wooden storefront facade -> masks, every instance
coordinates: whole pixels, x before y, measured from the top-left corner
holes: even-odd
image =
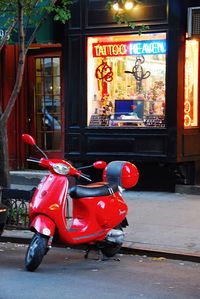
[[[150,187],[157,184],[168,186],[179,182],[187,184],[200,184],[200,162],[199,64],[199,43],[197,33],[195,46],[192,39],[187,37],[188,25],[188,7],[200,7],[200,1],[162,0],[144,0],[134,12],[135,23],[149,25],[148,29],[139,36],[137,31],[123,25],[118,25],[113,21],[112,13],[105,8],[106,1],[74,1],[72,8],[72,19],[65,27],[59,42],[48,45],[37,44],[29,51],[27,67],[21,94],[9,123],[9,143],[11,167],[16,170],[31,167],[23,163],[27,151],[21,145],[20,134],[25,131],[37,136],[38,141],[49,154],[62,156],[78,164],[86,164],[94,160],[129,160],[138,165],[141,173],[141,184]],[[6,46],[1,59],[1,80],[1,100],[7,100],[14,79],[17,50],[15,46]],[[51,79],[52,85],[43,86],[44,93],[30,82],[46,82],[44,77],[38,72],[37,65],[43,66],[51,61],[52,65],[51,75],[47,70],[47,77]],[[46,111],[50,115],[53,128],[47,130]],[[59,70],[53,75],[54,63],[58,63],[59,57]],[[53,109],[48,110],[50,103]]]

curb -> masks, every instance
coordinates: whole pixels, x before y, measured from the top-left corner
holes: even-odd
[[[125,246],[122,246],[121,251],[122,254],[129,254],[141,256],[145,256],[155,258],[160,258],[176,260],[187,261],[191,262],[200,263],[200,256],[192,254],[180,253],[176,252],[172,252],[161,250],[143,249]],[[29,244],[31,239],[30,238],[16,237],[1,236],[0,238],[0,242],[6,242],[22,244]],[[54,243],[53,246],[56,247],[67,247],[60,243]],[[71,248],[85,249],[84,245],[80,245],[78,246],[71,246]]]
[[[7,242],[13,243],[24,244],[29,244],[31,239],[29,238],[14,237],[0,236],[0,242],[6,243]]]
[[[162,251],[158,250],[142,249],[138,248],[122,247],[121,252],[125,254],[132,254],[142,256],[144,256],[156,258],[162,258],[175,260],[188,261],[198,263],[200,263],[200,256],[196,256],[191,254],[187,254],[175,252],[167,252],[163,250]]]

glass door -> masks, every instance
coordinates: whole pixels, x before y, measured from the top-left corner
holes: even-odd
[[[51,153],[57,152],[56,157],[63,155],[63,137],[62,130],[63,126],[62,121],[62,99],[61,76],[61,57],[58,55],[46,55],[44,56],[31,56],[29,60],[29,83],[30,97],[31,101],[29,107],[29,129],[35,137],[38,145],[46,152]]]

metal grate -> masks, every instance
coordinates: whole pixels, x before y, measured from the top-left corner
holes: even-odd
[[[3,189],[2,192],[2,203],[4,203],[8,208],[8,213],[7,217],[6,226],[8,228],[27,229],[29,224],[29,213],[28,215],[29,209],[29,203],[33,194],[34,190],[28,191],[24,190],[12,189]]]
[[[192,7],[188,8],[188,37],[191,37],[200,38],[200,7]]]

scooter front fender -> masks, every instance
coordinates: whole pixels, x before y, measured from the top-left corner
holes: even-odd
[[[44,215],[37,215],[33,220],[31,223],[30,228],[31,231],[37,231],[37,232],[50,237],[53,237],[55,230],[55,224],[51,219]]]

